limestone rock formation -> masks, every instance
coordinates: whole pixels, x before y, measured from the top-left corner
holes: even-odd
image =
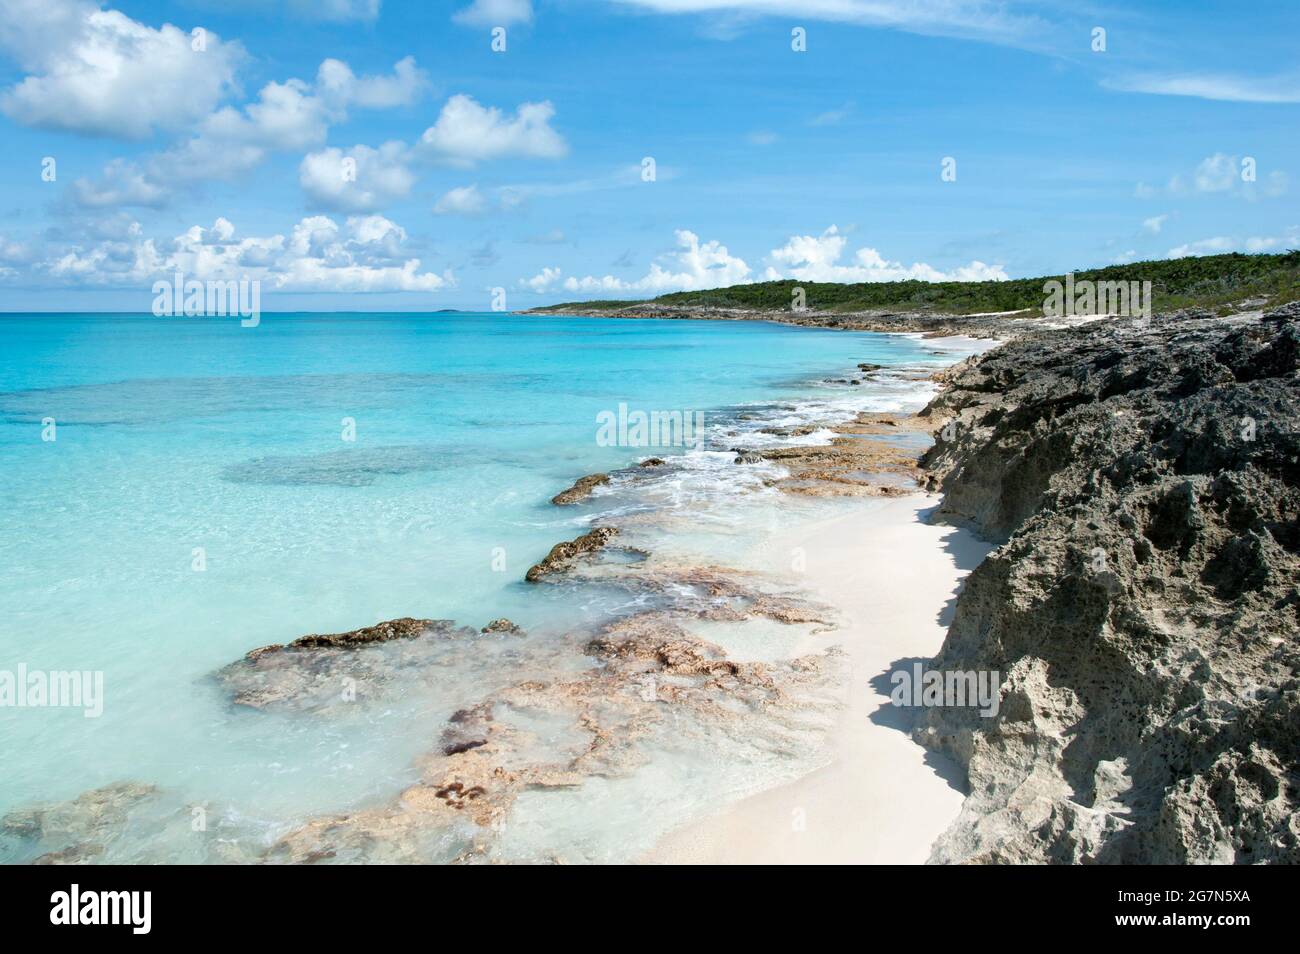
[[[609,482],[610,476],[604,473],[599,473],[581,477],[569,488],[554,496],[550,502],[557,505],[571,505],[587,499],[595,488]]]
[[[555,545],[543,560],[529,569],[524,579],[529,582],[536,582],[567,567],[576,557],[598,551],[606,546],[619,532],[615,527],[597,527],[570,541],[565,541]]]
[[[941,512],[1002,543],[967,579],[936,667],[945,670],[992,670],[1001,673],[1001,711],[986,719],[973,709],[931,708],[914,733],[921,743],[952,753],[967,769],[971,791],[959,818],[933,848],[937,862],[1300,862],[1300,363],[1300,328],[1290,305],[1267,316],[1123,319],[1022,337],[952,372],[950,387],[923,412],[937,426],[936,443],[923,459],[931,484],[945,494]]]

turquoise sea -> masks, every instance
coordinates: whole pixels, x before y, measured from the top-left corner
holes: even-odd
[[[0,316],[0,669],[103,671],[103,715],[87,719],[79,709],[0,707],[0,812],[77,797],[88,789],[125,780],[159,787],[181,805],[200,805],[250,837],[269,837],[307,816],[388,800],[414,777],[414,765],[450,712],[501,680],[512,662],[495,649],[462,649],[438,663],[436,674],[347,718],[271,715],[231,705],[210,675],[255,647],[405,616],[451,619],[476,628],[505,615],[540,640],[617,609],[617,595],[523,584],[523,573],[553,545],[593,524],[657,513],[643,534],[725,565],[799,511],[840,504],[792,501],[762,487],[764,468],[737,466],[731,449],[774,441],[758,428],[847,418],[858,409],[897,410],[918,408],[931,386],[905,374],[854,387],[835,383],[861,362],[916,369],[953,361],[919,338],[789,327],[770,323],[596,319],[441,313],[437,314],[271,314],[251,329],[234,319],[70,314]],[[644,410],[702,412],[710,440],[703,448],[600,446],[596,417],[621,405]],[[534,842],[581,841],[583,858],[620,858],[636,797],[609,815],[540,813]],[[671,461],[653,480],[615,481],[578,507],[553,507],[548,499],[583,474],[623,469],[652,454]],[[107,858],[208,860],[175,834],[142,831],[121,836]],[[27,858],[35,846],[0,836],[0,861]],[[752,765],[730,791],[761,784],[763,768]],[[683,792],[677,806],[683,816],[701,807]],[[647,835],[683,820],[664,817]]]

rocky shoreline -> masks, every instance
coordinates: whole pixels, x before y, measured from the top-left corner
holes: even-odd
[[[932,376],[943,390],[919,415],[863,413],[846,422],[770,430],[782,440],[829,429],[830,442],[730,448],[737,468],[759,467],[763,486],[799,496],[901,496],[923,489],[943,494],[936,518],[965,525],[1000,545],[966,578],[935,670],[999,672],[1002,698],[995,717],[960,708],[925,708],[911,731],[916,742],[954,757],[970,780],[960,817],[932,848],[936,863],[1300,862],[1300,644],[1300,436],[1300,307],[1275,312],[1108,320],[1069,328],[1016,321],[1016,337]],[[313,635],[255,650],[213,675],[234,706],[328,717],[339,712],[341,681],[378,700],[401,679],[473,644],[503,646],[535,675],[467,702],[433,733],[418,781],[384,806],[307,820],[261,848],[229,831],[214,841],[210,861],[494,861],[494,837],[521,794],[634,773],[650,740],[685,730],[778,749],[790,745],[809,717],[833,711],[838,662],[833,651],[768,663],[734,662],[722,648],[692,633],[690,623],[757,619],[833,629],[836,612],[742,569],[675,562],[639,548],[634,524],[596,527],[554,547],[525,577],[532,585],[614,587],[644,597],[648,608],[566,636],[560,656],[591,661],[577,670],[540,655],[514,622],[498,619],[477,630],[446,620],[399,619],[347,633]],[[42,845],[39,864],[100,858],[143,804],[167,825],[185,817],[188,806],[159,807],[166,794],[150,785],[121,782],[56,806],[15,812],[0,821],[0,833]],[[666,463],[654,457],[612,474],[590,474],[552,499],[556,506],[579,504],[617,478],[651,476]],[[540,757],[529,712],[565,725],[566,750]],[[978,337],[970,318],[928,329]]]
[[[934,847],[932,862],[951,863],[1295,863],[1300,861],[1300,540],[1300,310],[1295,303],[1273,312],[1127,319],[1021,337],[953,369],[944,392],[922,413],[934,423],[937,442],[922,461],[929,485],[943,493],[942,513],[1002,545],[968,576],[935,669],[1001,672],[1001,712],[983,719],[972,709],[931,707],[913,733],[918,742],[953,755],[967,771],[970,790],[959,819]]]
[[[519,312],[526,315],[736,321],[765,321],[796,326],[887,333],[917,333],[927,337],[966,336],[976,338],[1000,339],[1039,329],[1063,326],[1072,323],[1071,319],[1048,319],[1035,312],[1015,312],[963,315],[940,314],[918,311],[905,312],[883,311],[829,311],[807,308],[800,311],[708,306],[681,307],[648,301],[613,307],[577,305],[548,306]]]

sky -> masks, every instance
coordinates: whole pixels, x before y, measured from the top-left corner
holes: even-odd
[[[1300,247],[1300,3],[1142,0],[1111,4],[1046,0],[260,0],[0,0],[0,310],[149,311],[155,280],[260,280],[263,310],[489,310],[595,298],[629,298],[778,278],[812,281],[1003,279],[1181,255]]]

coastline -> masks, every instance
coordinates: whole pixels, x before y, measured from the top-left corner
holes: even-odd
[[[712,817],[692,822],[668,834],[645,860],[655,863],[758,864],[924,863],[939,835],[956,819],[964,798],[964,777],[956,761],[918,746],[910,736],[910,714],[890,704],[887,673],[917,658],[929,659],[939,652],[962,579],[992,548],[965,529],[927,521],[940,498],[921,494],[856,504],[847,513],[781,532],[754,556],[763,568],[787,565],[790,551],[798,547],[808,554],[804,583],[812,595],[840,611],[844,625],[813,637],[804,651],[824,651],[834,644],[845,653],[850,671],[843,708],[828,740],[832,762],[799,779],[734,802]]]
[[[182,843],[199,860],[227,862],[573,862],[1294,863],[1300,856],[1295,620],[1300,618],[1300,472],[1299,301],[1270,312],[1164,316],[1024,335],[944,368],[921,348],[885,365],[861,362],[843,378],[808,379],[830,397],[732,406],[703,450],[666,461],[655,457],[582,479],[558,498],[589,505],[558,513],[569,533],[526,577],[553,604],[602,597],[585,624],[544,631],[496,617],[483,626],[408,617],[261,646],[213,673],[215,688],[264,727],[334,725],[386,709],[441,674],[454,695],[419,717],[422,742],[442,728],[391,797],[266,824],[223,811],[209,838]],[[135,776],[0,817],[0,832],[36,863],[173,860],[188,794]],[[992,674],[1000,703],[985,713],[959,703],[901,711],[886,704],[890,673],[929,660],[929,671]],[[336,690],[345,677],[361,690],[361,704]],[[976,344],[954,339],[950,360]]]
[[[942,542],[952,531],[920,525],[919,457],[929,443],[929,424],[915,416],[956,361],[988,346],[987,341],[931,339],[882,365],[853,360],[885,358],[835,347],[844,364],[824,366],[786,399],[728,407],[704,451],[646,466],[639,453],[604,481],[581,477],[552,510],[578,537],[562,541],[519,581],[550,599],[604,593],[612,612],[553,632],[503,619],[374,618],[355,631],[290,632],[210,672],[211,685],[234,708],[269,719],[342,724],[352,705],[335,690],[340,679],[353,679],[365,706],[383,707],[432,678],[447,679],[456,705],[432,716],[433,745],[416,758],[414,776],[387,795],[344,809],[317,809],[273,825],[224,816],[218,842],[185,848],[226,863],[281,861],[631,861],[644,856],[672,829],[737,805],[761,804],[764,792],[818,786],[806,843],[832,842],[831,830],[877,814],[878,824],[854,827],[859,857],[923,861],[930,841],[951,822],[962,795],[931,766],[943,764],[885,719],[857,730],[877,712],[869,682],[897,659],[932,654],[943,631],[937,620],[957,579]],[[62,803],[21,809],[0,820],[0,830],[31,844],[30,858],[45,862],[170,858],[167,832],[147,830],[112,846],[106,835],[139,813],[164,818],[184,812],[180,790],[129,775]],[[636,809],[602,824],[634,824],[635,830],[595,851],[537,819],[591,788],[612,786]],[[861,581],[838,575],[857,567],[856,539],[896,533],[896,544],[877,550],[877,599],[867,601]],[[889,577],[899,552],[913,548],[925,579],[906,589]],[[708,530],[720,517],[726,534],[748,533],[744,548],[713,548]],[[880,640],[870,621],[897,614],[897,638]],[[791,574],[790,549],[808,550],[810,572]],[[711,771],[691,777],[693,758],[710,752]],[[888,812],[899,804],[910,807],[905,824]],[[682,753],[683,730],[698,750]],[[66,827],[47,827],[53,817],[69,819]]]

